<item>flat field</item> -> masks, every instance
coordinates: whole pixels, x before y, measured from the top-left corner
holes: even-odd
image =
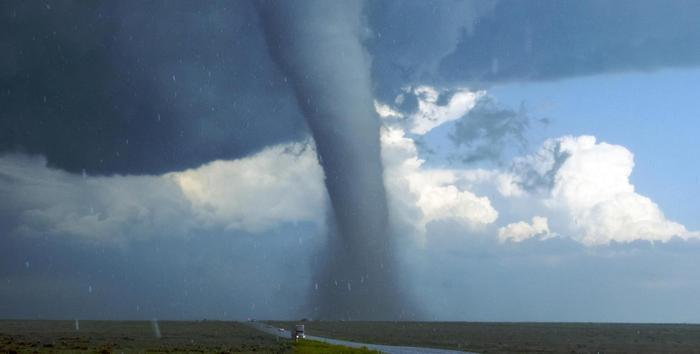
[[[429,347],[489,353],[680,353],[700,353],[700,325],[668,324],[612,324],[590,323],[484,323],[462,322],[365,322],[343,321],[310,321],[306,322],[269,322],[275,326],[288,328],[295,323],[304,323],[306,334],[369,343],[408,346]]]
[[[79,321],[79,330],[75,331],[75,321],[28,321],[0,320],[0,353],[30,353],[34,352],[71,353],[81,352],[98,353],[142,353],[146,352],[157,353],[224,353],[228,352],[259,353],[286,353],[292,351],[292,341],[277,339],[273,336],[260,332],[242,323],[215,321],[159,321],[158,326],[161,337],[157,338],[154,324],[149,321]]]
[[[406,346],[433,347],[487,353],[552,353],[633,353],[655,352],[700,353],[700,325],[666,324],[534,323],[476,323],[454,322],[375,322],[312,321],[304,322],[307,334],[370,343]],[[261,353],[318,352],[353,352],[343,348],[322,347],[312,342],[295,347],[291,341],[279,339],[256,330],[242,323],[215,321],[159,321],[158,326],[161,335],[159,339],[151,321],[80,321],[77,332],[74,321],[28,321],[0,320],[0,353],[23,353],[34,352],[73,353],[77,352],[150,353],[224,353],[228,352]],[[290,328],[294,322],[269,322],[278,327]]]

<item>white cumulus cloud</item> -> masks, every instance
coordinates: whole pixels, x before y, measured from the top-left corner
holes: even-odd
[[[49,168],[44,158],[16,154],[0,155],[0,232],[31,235],[75,235],[94,240],[142,238],[154,235],[187,235],[200,230],[237,230],[253,233],[262,233],[282,225],[308,222],[322,227],[327,205],[323,171],[310,142],[272,146],[245,158],[227,161],[215,161],[197,168],[155,176],[82,176]],[[381,131],[382,157],[385,167],[385,182],[393,220],[424,235],[428,224],[440,220],[455,220],[470,229],[494,234],[500,242],[518,242],[537,236],[547,237],[555,234],[571,238],[589,246],[638,240],[667,241],[674,237],[687,238],[700,237],[700,232],[687,230],[682,224],[668,219],[654,201],[636,191],[629,179],[634,167],[634,155],[623,146],[599,142],[592,136],[567,136],[548,140],[533,154],[515,159],[511,169],[449,168],[430,166],[419,155],[416,143],[401,122],[387,120]],[[524,221],[496,226],[500,211],[507,219],[522,220],[532,218],[531,222]],[[423,95],[434,95],[433,91],[424,88]]]
[[[0,156],[0,220],[5,219],[11,233],[29,235],[72,235],[94,240],[113,240],[118,242],[128,239],[167,235],[182,236],[199,229],[239,230],[254,233],[264,232],[285,223],[311,222],[320,224],[325,214],[325,190],[323,184],[323,173],[316,159],[315,151],[306,144],[289,144],[270,147],[252,156],[230,161],[216,161],[194,169],[157,176],[122,176],[102,177],[82,176],[48,168],[44,158],[14,154]]]
[[[415,110],[410,112],[402,112],[398,109],[384,103],[375,102],[375,109],[381,118],[403,118],[407,124],[407,129],[411,134],[423,135],[435,128],[445,123],[459,119],[469,112],[476,105],[478,100],[487,94],[485,91],[473,91],[462,88],[454,90],[443,90],[429,86],[404,87],[405,92],[397,96],[394,103],[401,105],[405,100],[407,95],[415,97],[417,102],[417,106]],[[443,103],[442,98],[447,98]]]
[[[447,219],[459,220],[470,227],[484,227],[494,223],[499,215],[492,203],[496,201],[500,211],[516,219],[535,216],[530,223],[523,221],[503,226],[493,231],[501,241],[509,240],[517,242],[536,236],[559,235],[572,238],[588,246],[639,240],[667,241],[674,237],[700,237],[700,232],[689,231],[680,223],[667,219],[659,206],[646,196],[637,193],[629,179],[634,167],[634,154],[622,146],[598,142],[594,136],[568,136],[547,140],[535,153],[514,159],[510,170],[495,169],[426,167],[425,161],[419,157],[415,144],[410,134],[422,135],[438,126],[466,115],[485,93],[480,91],[458,90],[451,95],[442,96],[445,92],[429,86],[406,88],[405,96],[413,95],[417,100],[418,107],[413,113],[401,112],[387,105],[377,104],[376,109],[383,117],[402,118],[396,121],[386,120],[382,133],[383,157],[386,168],[385,178],[394,214],[407,223],[412,222],[421,231],[431,221]],[[497,201],[476,194],[491,190],[496,193]],[[396,104],[401,105],[403,96],[399,96]],[[550,222],[555,229],[550,231]]]
[[[551,210],[563,210],[568,215],[570,227],[576,239],[587,245],[596,245],[607,244],[612,241],[627,242],[638,240],[667,241],[675,236],[683,238],[699,237],[700,233],[688,231],[683,225],[667,219],[657,204],[647,197],[636,192],[629,179],[634,167],[634,156],[629,150],[622,146],[599,142],[592,136],[567,136],[546,141],[538,152],[518,161],[520,167],[526,165],[531,166],[530,170],[522,168],[516,170],[521,174],[514,178],[512,182],[531,189],[543,188],[549,191],[544,202]]]
[[[374,106],[375,110],[381,118],[402,118],[405,116],[400,112],[399,112],[388,105],[386,104],[381,103],[377,101],[374,101]]]
[[[468,190],[459,187],[458,183],[461,178],[460,171],[445,169],[431,169],[423,167],[425,161],[419,158],[414,141],[405,135],[403,129],[396,127],[386,127],[382,129],[382,153],[385,166],[385,181],[392,203],[394,213],[398,213],[403,222],[414,224],[419,230],[424,231],[425,225],[432,221],[450,219],[459,221],[471,227],[479,227],[493,223],[497,219],[498,214],[487,197],[481,197]]]
[[[457,90],[448,101],[445,105],[438,105],[438,99],[441,92],[432,87],[426,86],[420,86],[413,89],[413,93],[418,97],[418,110],[411,116],[412,126],[410,130],[412,133],[421,135],[447,122],[459,119],[475,106],[478,99],[486,93],[482,91],[471,91],[464,89]]]
[[[252,156],[230,161],[216,161],[194,169],[166,175],[177,183],[185,196],[193,205],[196,218],[206,225],[223,225],[228,229],[240,229],[251,232],[260,232],[284,222],[320,221],[323,217],[325,192],[323,181],[323,172],[317,160],[315,151],[306,144],[275,145]]]
[[[498,238],[500,242],[512,241],[515,242],[520,242],[536,236],[546,236],[550,235],[550,232],[548,224],[548,220],[546,217],[534,216],[531,223],[523,221],[509,224],[504,227],[499,228],[498,233]]]

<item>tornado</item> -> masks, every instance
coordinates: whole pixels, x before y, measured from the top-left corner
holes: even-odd
[[[365,320],[395,319],[400,317],[404,306],[397,285],[395,266],[380,152],[379,119],[374,109],[370,69],[371,61],[362,44],[362,1],[335,1],[313,0],[309,1],[271,0],[255,3],[265,35],[269,52],[294,89],[298,104],[305,117],[315,142],[319,161],[325,173],[325,182],[331,206],[328,218],[328,241],[314,276],[308,310],[314,318],[328,319]]]

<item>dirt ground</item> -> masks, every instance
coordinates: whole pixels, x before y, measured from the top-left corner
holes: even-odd
[[[254,353],[285,353],[292,351],[291,341],[277,339],[240,323],[216,321],[167,321],[157,322],[161,337],[157,338],[154,324],[149,321],[79,321],[79,331],[75,327],[75,321],[0,321],[0,353],[29,353],[33,352],[48,353],[104,352],[109,353],[174,353],[180,352],[221,353],[233,352]]]
[[[608,324],[586,323],[476,323],[454,322],[366,322],[312,321],[304,323],[307,334],[362,342],[393,345],[431,347],[487,353],[674,353],[700,353],[700,325],[666,324]],[[273,322],[277,326],[290,328],[291,322]]]

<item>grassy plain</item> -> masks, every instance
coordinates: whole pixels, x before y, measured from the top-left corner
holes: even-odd
[[[305,322],[307,334],[362,342],[393,345],[431,347],[487,353],[652,353],[700,353],[700,325],[666,324],[534,323],[403,322],[371,322],[311,321]],[[35,352],[70,353],[82,352],[129,353],[228,353],[371,353],[371,351],[334,346],[312,341],[301,341],[296,343],[263,333],[243,323],[214,321],[162,321],[158,323],[161,337],[157,339],[153,324],[149,321],[80,321],[78,332],[73,321],[0,321],[0,353],[31,353]],[[290,327],[294,322],[271,322],[277,327]]]
[[[306,334],[311,335],[369,343],[406,346],[430,347],[486,353],[700,353],[700,325],[670,324],[612,324],[590,323],[481,323],[459,322],[365,322],[343,321],[304,321]],[[294,322],[270,322],[276,326],[289,328]]]
[[[35,352],[46,353],[75,353],[79,352],[92,353],[226,353],[285,353],[292,352],[292,342],[288,340],[280,340],[273,336],[263,333],[244,324],[235,322],[209,321],[165,321],[157,322],[161,337],[157,338],[153,323],[149,321],[79,321],[79,331],[75,331],[75,321],[19,321],[1,320],[0,325],[0,353],[31,353]]]

